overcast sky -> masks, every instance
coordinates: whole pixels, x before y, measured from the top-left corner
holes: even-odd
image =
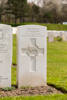
[[[33,2],[33,1],[37,2],[37,0],[28,0],[29,2]]]
[[[35,2],[36,5],[38,3],[36,2],[40,0],[29,0],[28,0],[28,2]],[[44,0],[41,0],[41,1],[39,4],[40,8],[42,6],[43,2],[42,2]]]

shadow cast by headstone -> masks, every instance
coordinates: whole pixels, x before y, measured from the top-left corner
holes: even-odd
[[[65,94],[67,94],[67,90],[59,86],[57,86],[53,84],[47,83],[47,85],[52,87],[56,89]]]
[[[18,88],[18,86],[17,85],[13,85],[12,83],[11,87]]]

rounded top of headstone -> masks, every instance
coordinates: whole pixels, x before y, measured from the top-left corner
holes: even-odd
[[[4,28],[2,27],[7,28],[11,28],[11,26],[6,24],[0,24],[0,28]]]
[[[38,27],[47,28],[46,26],[38,25],[34,25],[36,24],[32,25],[24,25],[18,26],[19,28],[26,27],[36,27],[34,26]]]
[[[19,26],[18,28],[18,32],[16,33],[20,34],[19,33],[23,35],[21,36],[42,36],[46,35],[47,31],[46,33],[47,29],[47,27],[39,25],[22,25],[24,26]]]
[[[13,30],[11,26],[9,25],[4,24],[0,24],[0,31],[4,32],[7,31],[8,33],[8,31],[12,32]]]

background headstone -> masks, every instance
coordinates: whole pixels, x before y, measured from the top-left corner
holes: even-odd
[[[46,69],[47,65],[47,34],[46,27],[37,25],[24,25],[26,26],[22,26],[18,27],[17,35],[18,51],[17,57],[18,57],[17,73],[17,77],[18,87],[27,86],[39,86],[46,85],[46,76],[47,78],[46,74],[47,68]]]
[[[51,32],[49,32],[48,35],[48,40],[49,42],[53,42],[54,40],[54,34]]]
[[[12,57],[12,30],[11,26],[2,24],[0,24],[0,88],[11,87],[11,71]]]
[[[64,31],[63,34],[63,41],[67,41],[67,31]]]

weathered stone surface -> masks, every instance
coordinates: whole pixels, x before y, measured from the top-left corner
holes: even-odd
[[[48,35],[48,40],[49,42],[53,42],[54,40],[54,34],[51,32],[49,32]]]
[[[10,87],[11,85],[11,71],[12,57],[12,30],[11,26],[2,24],[0,24],[0,88]]]
[[[18,27],[17,34],[17,41],[18,47],[17,45],[18,51],[17,58],[18,58],[17,62],[18,60],[17,73],[17,77],[18,87],[27,86],[39,86],[46,85],[46,79],[47,75],[46,77],[47,65],[47,37],[46,39],[47,35],[46,27],[37,25],[26,25]]]
[[[62,34],[62,39],[63,41],[67,41],[67,31],[64,31],[63,36]]]

